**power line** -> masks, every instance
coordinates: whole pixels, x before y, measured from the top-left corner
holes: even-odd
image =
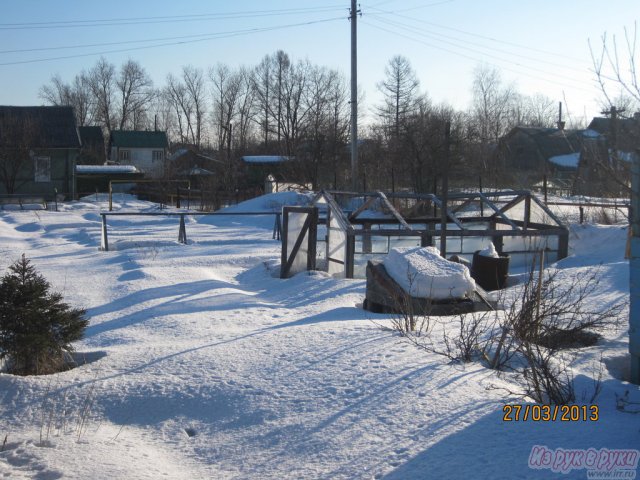
[[[561,64],[533,57],[510,51],[497,49],[494,47],[485,46],[476,42],[472,42],[448,35],[442,34],[437,34],[420,29],[407,24],[387,19],[384,19],[385,23],[397,26],[397,27],[415,34],[429,38],[437,41],[455,46],[459,48],[465,48],[475,52],[474,48],[464,46],[469,45],[476,48],[489,49],[493,52],[498,52],[505,55],[516,56],[520,59],[526,59],[534,62],[546,64],[555,67],[567,70],[571,70],[580,73],[584,73],[586,68],[579,68],[564,64]],[[498,58],[491,53],[487,53],[477,52],[491,57]],[[380,14],[371,14],[370,16],[374,18],[379,18]],[[444,38],[451,39],[452,41],[444,40]]]
[[[218,33],[211,33],[208,37],[190,40],[185,40],[173,42],[168,42],[152,45],[95,52],[80,54],[17,61],[0,63],[0,66],[18,65],[23,64],[37,63],[58,60],[95,56],[112,53],[117,53],[149,49],[176,45],[196,43],[226,38],[253,34],[271,31],[298,27],[330,22],[338,20],[344,20],[345,17],[334,17],[325,19],[284,25],[249,29],[230,32]]]
[[[289,9],[218,13],[163,16],[118,18],[106,19],[57,21],[41,22],[7,23],[0,23],[0,30],[18,30],[41,29],[72,28],[82,27],[115,26],[162,23],[190,22],[197,21],[238,19],[274,16],[293,15],[334,11],[344,6],[340,5]]]
[[[416,18],[404,15],[400,15],[397,11],[391,11],[379,9],[373,7],[369,7],[380,12],[380,14],[391,15],[413,21],[417,21],[422,24],[438,28],[452,31],[466,35],[513,47],[525,49],[530,51],[574,61],[582,64],[583,60],[556,52],[548,51],[525,45],[515,43],[467,31],[452,27],[442,25],[431,22],[416,19]],[[401,10],[399,11],[407,11],[411,9]]]
[[[440,46],[435,45],[405,34],[376,25],[369,22],[363,21],[363,23],[382,31],[393,34],[430,47],[439,50],[443,51],[477,62],[479,59],[470,55]],[[567,86],[567,82],[562,82],[539,76],[534,75],[530,73],[525,73],[514,69],[501,66],[493,65],[493,66],[521,75],[525,75],[529,77],[563,86]],[[544,74],[548,74],[548,72],[542,71],[534,68],[516,64],[518,66],[540,72]],[[591,92],[591,90],[578,86],[571,87],[586,92]],[[513,64],[513,62],[507,61],[505,62]],[[505,61],[505,60],[497,58],[498,60]],[[572,79],[571,81],[576,81]]]

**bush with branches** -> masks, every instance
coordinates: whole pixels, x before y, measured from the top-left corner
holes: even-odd
[[[599,333],[618,322],[624,306],[619,304],[589,308],[588,298],[597,291],[599,276],[597,268],[584,276],[563,279],[559,270],[543,269],[543,262],[536,259],[529,270],[524,282],[511,291],[509,300],[504,293],[500,303],[509,305],[503,309],[479,313],[461,314],[454,317],[437,317],[424,314],[426,318],[399,306],[397,317],[393,322],[394,328],[420,348],[446,357],[453,361],[468,362],[480,359],[493,369],[515,371],[522,382],[521,394],[541,403],[567,404],[575,400],[572,375],[562,352],[567,349],[589,346],[597,342]],[[442,343],[433,338],[433,327],[438,324],[442,327]]]
[[[81,339],[88,324],[85,314],[86,310],[71,307],[63,301],[61,293],[50,292],[50,285],[44,277],[39,274],[24,255],[19,260],[9,267],[9,271],[0,280],[0,360],[4,360],[8,372],[20,375],[47,374],[62,370],[66,367],[65,354],[73,351],[72,342]]]

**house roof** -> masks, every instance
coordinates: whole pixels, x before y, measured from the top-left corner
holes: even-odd
[[[599,140],[599,136],[590,130],[570,130],[553,128],[531,127],[515,127],[502,141],[508,142],[519,134],[524,135],[534,142],[539,156],[545,160],[554,164],[557,168],[572,169],[577,168],[577,158],[578,160],[583,146],[586,142]]]
[[[80,140],[76,126],[74,113],[72,107],[37,106],[0,106],[0,145],[11,145],[25,139],[27,134],[29,146],[33,148],[80,148]]]
[[[176,161],[184,159],[195,161],[198,161],[205,164],[209,163],[213,163],[217,164],[224,165],[223,161],[213,157],[199,153],[191,149],[187,148],[178,148],[174,153],[170,155],[169,160],[172,161]]]
[[[77,128],[83,145],[104,145],[104,136],[101,127],[97,126],[82,126]]]
[[[605,135],[609,134],[611,130],[611,118],[607,117],[594,117],[588,127],[590,129]],[[631,118],[618,118],[617,122],[620,134],[628,134],[637,132],[639,121],[635,116]]]
[[[637,146],[638,138],[640,138],[640,115],[636,114],[630,118],[619,118],[617,121],[617,147],[626,151],[633,151]],[[611,118],[603,117],[594,117],[588,128],[605,136],[609,137],[611,133]]]
[[[114,130],[111,133],[111,138],[110,143],[115,146],[129,148],[168,148],[168,142],[166,132],[160,131],[136,131]]]

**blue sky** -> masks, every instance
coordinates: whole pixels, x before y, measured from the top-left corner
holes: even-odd
[[[37,92],[55,73],[70,81],[81,70],[93,66],[101,55],[118,66],[129,58],[137,60],[147,69],[157,86],[163,85],[168,72],[178,73],[183,65],[189,64],[206,69],[220,62],[233,66],[257,64],[263,56],[282,48],[294,59],[308,58],[311,62],[349,72],[349,0],[307,1],[276,0],[260,1],[137,0],[100,2],[81,0],[3,0],[0,27],[0,104],[13,105],[42,104]],[[509,0],[364,0],[359,4],[363,15],[359,20],[359,83],[366,93],[366,103],[369,108],[379,100],[375,85],[383,78],[385,65],[393,55],[400,54],[409,58],[421,81],[421,88],[436,102],[447,102],[460,109],[468,106],[474,68],[483,63],[500,68],[505,82],[513,82],[522,93],[531,94],[538,92],[564,103],[573,117],[590,116],[597,112],[599,92],[594,83],[588,41],[597,46],[604,31],[622,40],[624,27],[632,29],[640,13],[638,0],[613,0],[607,4],[590,0]]]

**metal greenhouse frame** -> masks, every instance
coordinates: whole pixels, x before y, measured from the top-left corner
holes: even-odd
[[[499,254],[510,254],[514,266],[525,265],[532,260],[534,253],[544,249],[547,261],[556,261],[568,256],[568,228],[530,191],[466,192],[448,194],[446,199],[432,194],[386,194],[382,192],[364,193],[333,191],[320,191],[311,203],[321,212],[319,223],[325,223],[324,237],[318,230],[318,242],[325,242],[326,269],[329,273],[348,278],[362,277],[368,260],[386,255],[393,246],[437,246],[443,256],[457,255],[470,260],[474,252],[492,243]]]

